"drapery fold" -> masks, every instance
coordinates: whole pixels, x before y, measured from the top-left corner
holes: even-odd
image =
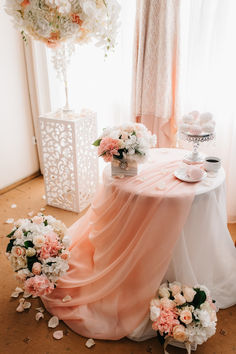
[[[172,256],[172,252],[189,213],[194,195],[195,185],[183,183],[174,178],[173,172],[180,163],[179,156],[173,153],[173,161],[160,163],[158,159],[136,177],[113,180],[112,184],[104,174],[104,185],[97,194],[91,208],[83,217],[70,228],[69,232],[72,237],[71,256],[69,262],[70,268],[67,274],[58,281],[58,285],[51,295],[42,298],[47,310],[61,319],[76,332],[87,337],[103,339],[119,339],[130,334],[143,320],[148,313],[150,301],[162,280]],[[72,300],[63,304],[62,299],[67,295],[71,295]],[[165,191],[156,187],[158,183],[166,185]]]
[[[178,84],[177,80],[179,39],[179,14],[180,4],[179,0],[138,0],[137,4],[135,37],[134,42],[133,95],[133,119],[146,125],[152,132],[156,134],[159,147],[171,147],[175,146],[177,106]]]

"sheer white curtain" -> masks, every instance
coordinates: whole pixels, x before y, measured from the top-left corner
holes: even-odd
[[[120,18],[121,24],[118,38],[117,39],[118,44],[114,52],[110,52],[105,59],[103,51],[92,44],[85,45],[77,47],[76,52],[72,57],[71,63],[68,68],[69,90],[69,99],[71,107],[77,111],[83,108],[88,108],[97,112],[98,116],[98,127],[99,131],[106,126],[120,123],[131,119],[131,101],[132,57],[134,29],[134,23],[136,7],[136,0],[119,0],[121,7],[121,13]],[[52,109],[54,110],[64,105],[64,97],[63,84],[58,80],[50,59],[51,55],[50,49],[47,49],[48,64],[49,70],[50,92],[52,105]]]
[[[183,0],[181,3],[181,23],[182,29],[181,36],[181,70],[180,74],[181,110],[183,114],[195,109],[201,111],[209,111],[213,113],[217,123],[216,128],[217,137],[213,152],[222,158],[227,176],[227,192],[228,216],[230,222],[236,222],[236,115],[235,92],[236,72],[236,23],[235,19],[236,9],[236,0]]]

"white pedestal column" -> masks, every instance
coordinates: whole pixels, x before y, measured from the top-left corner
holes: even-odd
[[[46,195],[47,204],[56,207],[71,211],[80,212],[90,204],[93,198],[96,188],[98,180],[98,166],[97,149],[92,144],[97,136],[97,128],[96,113],[88,110],[83,110],[80,115],[73,112],[68,112],[64,115],[60,112],[50,113],[39,117],[40,133],[41,144],[40,144],[43,166]]]

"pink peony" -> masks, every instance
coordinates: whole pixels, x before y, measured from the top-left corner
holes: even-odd
[[[119,155],[118,148],[119,150],[120,146],[119,140],[110,138],[111,137],[106,137],[104,138],[103,138],[98,149],[98,155],[103,157],[103,159],[107,162],[111,162],[113,158],[114,155]]]
[[[179,324],[177,311],[174,309],[166,309],[166,308],[162,310],[159,317],[158,317],[157,321],[153,322],[152,327],[155,331],[159,331],[162,336],[165,333],[169,335],[172,335],[173,327]]]
[[[34,296],[40,296],[49,294],[54,290],[54,286],[48,279],[48,278],[43,275],[37,275],[33,277],[27,279],[24,284],[25,288],[25,292],[32,294]]]
[[[35,262],[33,265],[32,269],[32,273],[35,275],[39,275],[41,273],[41,269],[42,267],[40,263],[39,262]]]
[[[61,250],[62,246],[58,241],[57,235],[55,232],[51,232],[45,235],[46,240],[45,241],[45,242],[39,251],[40,258],[42,259],[46,259],[50,257],[56,256],[58,255],[58,251]]]

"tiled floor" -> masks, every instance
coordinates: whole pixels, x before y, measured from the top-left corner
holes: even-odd
[[[38,323],[35,319],[35,308],[40,305],[40,300],[36,299],[32,300],[32,308],[26,313],[16,313],[16,309],[18,301],[10,298],[10,294],[14,289],[16,285],[11,268],[4,255],[7,242],[5,236],[11,228],[11,226],[3,223],[6,219],[11,218],[17,219],[21,217],[27,217],[28,212],[33,211],[37,213],[42,207],[46,207],[45,214],[50,214],[63,221],[68,226],[78,219],[78,214],[65,211],[47,206],[43,198],[44,190],[42,176],[16,188],[0,196],[0,226],[1,230],[0,237],[0,347],[0,354],[30,354],[59,354],[70,353],[81,354],[90,352],[100,354],[128,354],[163,353],[163,349],[155,338],[141,343],[136,343],[124,338],[116,342],[96,340],[96,346],[88,350],[85,346],[86,339],[74,333],[62,323],[60,323],[59,329],[63,329],[65,334],[63,340],[57,341],[52,338],[53,329],[48,329],[46,320],[50,319],[50,315],[46,313],[45,318]],[[202,354],[227,354],[236,353],[236,306],[224,310],[220,310],[218,317],[217,334],[197,349],[197,353]],[[169,347],[169,354],[185,353],[185,351],[177,348]],[[236,241],[236,224],[229,226],[232,237]],[[18,208],[12,209],[11,204],[16,204]]]

